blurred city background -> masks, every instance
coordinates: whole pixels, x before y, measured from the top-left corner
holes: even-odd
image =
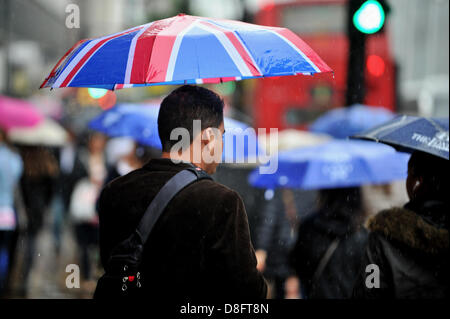
[[[181,12],[193,15],[246,21],[251,23],[286,27],[298,34],[334,71],[333,75],[302,76],[260,79],[231,82],[208,86],[225,98],[226,115],[256,128],[303,131],[320,116],[332,109],[357,104],[380,107],[395,113],[449,118],[449,0],[380,0],[386,10],[386,17],[382,29],[368,36],[350,26],[352,20],[349,16],[352,1],[332,0],[277,1],[273,0],[58,0],[0,0],[0,98],[13,98],[33,106],[44,117],[57,126],[45,140],[22,143],[4,133],[4,138],[21,155],[23,166],[20,181],[14,192],[14,204],[17,222],[8,238],[8,257],[0,256],[0,269],[4,278],[2,296],[8,298],[90,298],[101,270],[96,240],[96,219],[82,222],[70,214],[74,189],[87,192],[78,182],[87,176],[101,186],[108,179],[113,167],[120,176],[120,169],[115,166],[119,159],[127,158],[127,166],[137,168],[150,158],[158,156],[157,149],[133,143],[126,139],[112,140],[88,129],[89,120],[120,103],[157,104],[174,86],[143,87],[104,92],[85,88],[39,89],[41,83],[64,53],[80,39],[99,37],[152,21],[173,16]],[[251,170],[248,166],[225,165],[215,174],[217,180],[237,190],[243,196],[249,219],[255,250],[261,248],[260,232],[267,232],[267,225],[261,225],[263,206],[276,195],[273,191],[250,187],[247,178]],[[407,202],[403,180],[389,184],[363,187],[363,197],[366,211],[370,214],[382,208]],[[280,197],[279,207],[301,217],[315,210],[316,192],[285,189]],[[67,264],[81,265],[82,288],[70,289],[66,287]],[[70,4],[76,4],[79,9],[79,26],[66,23],[73,11]],[[286,279],[290,274],[274,263],[275,273]],[[61,133],[65,142],[50,142]],[[297,289],[291,295],[287,291],[285,297],[298,297]]]

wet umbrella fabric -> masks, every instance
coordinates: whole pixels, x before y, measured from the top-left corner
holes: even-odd
[[[311,132],[328,134],[336,138],[346,138],[355,134],[360,133],[390,120],[395,117],[395,114],[384,108],[357,104],[349,107],[334,109],[321,116],[308,127]]]
[[[217,83],[254,78],[303,74],[308,75],[332,71],[311,48],[292,32],[285,28],[263,26],[236,21],[192,16],[180,14],[174,17],[156,21],[129,29],[115,34],[94,39],[84,39],[75,44],[58,62],[41,86],[54,88],[65,87],[87,87],[111,89],[120,89],[126,87],[169,84],[173,85],[184,84]]]
[[[370,140],[390,145],[399,150],[407,152],[420,151],[428,153],[449,160],[449,118],[428,118],[403,115],[397,117],[390,121],[365,132],[353,136],[353,138]]]
[[[335,140],[316,146],[295,149],[278,153],[278,168],[275,174],[260,174],[259,169],[255,169],[249,176],[249,181],[252,186],[263,188],[275,188],[279,187],[296,188],[307,190],[333,188],[352,187],[367,184],[381,184],[396,180],[406,179],[407,173],[407,164],[410,154],[397,152],[390,146],[363,141],[341,140]]]

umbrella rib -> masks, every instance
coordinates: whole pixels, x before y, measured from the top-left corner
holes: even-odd
[[[437,123],[431,118],[427,118],[428,120],[436,129],[437,130],[441,132],[445,132],[445,129],[444,129]]]

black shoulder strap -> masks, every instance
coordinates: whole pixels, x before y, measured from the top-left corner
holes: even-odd
[[[312,280],[313,286],[318,284],[318,280],[319,280],[325,268],[329,262],[334,253],[338,247],[340,240],[337,236],[332,242],[329,246],[319,262],[319,263],[313,275]]]
[[[193,167],[181,171],[174,176],[164,185],[151,202],[147,208],[136,230],[140,237],[143,243],[145,243],[151,231],[159,218],[168,204],[176,194],[189,185],[194,182],[201,179],[212,179],[207,173],[198,168]]]

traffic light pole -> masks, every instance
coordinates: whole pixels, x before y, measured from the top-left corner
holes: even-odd
[[[364,1],[358,0],[348,0],[348,7],[347,30],[349,44],[348,66],[347,75],[346,106],[350,106],[357,103],[363,104],[366,90],[365,85],[365,78],[364,74],[365,68],[365,59],[366,35],[356,29],[353,25],[353,15],[360,7]]]

